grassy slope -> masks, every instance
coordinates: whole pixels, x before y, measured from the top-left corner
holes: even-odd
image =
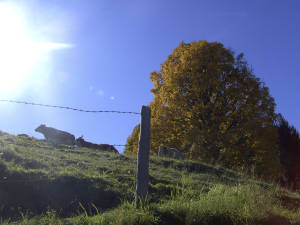
[[[63,147],[55,148],[44,141],[23,137],[19,137],[0,132],[0,206],[1,224],[7,224],[11,221],[18,219],[18,224],[138,224],[196,224],[289,224],[289,221],[300,221],[300,212],[297,208],[300,201],[298,195],[279,189],[277,185],[254,180],[243,174],[194,161],[181,161],[151,157],[150,162],[150,172],[149,203],[145,209],[136,209],[132,203],[134,199],[136,167],[136,157],[104,152],[85,148]]]

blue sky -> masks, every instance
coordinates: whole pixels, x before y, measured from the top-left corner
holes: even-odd
[[[276,102],[276,112],[282,113],[289,123],[300,130],[300,108],[299,104],[300,94],[300,43],[300,0],[282,1],[261,0],[245,1],[225,1],[207,0],[203,1],[151,0],[129,0],[119,1],[115,0],[63,1],[57,0],[49,1],[25,0],[23,1],[0,1],[0,33],[5,38],[0,39],[0,61],[2,65],[0,69],[0,98],[66,106],[91,110],[112,110],[140,112],[141,106],[149,104],[153,98],[150,90],[153,86],[149,79],[151,71],[159,71],[161,65],[181,41],[187,42],[203,40],[220,42],[237,53],[243,52],[247,61],[254,71],[255,75],[265,82]],[[96,143],[125,144],[134,127],[140,120],[139,115],[103,113],[95,114],[0,102],[0,130],[13,134],[25,133],[43,139],[41,134],[34,132],[35,128],[42,123],[72,133],[77,137],[83,135],[85,139]],[[121,153],[124,147],[116,147]]]

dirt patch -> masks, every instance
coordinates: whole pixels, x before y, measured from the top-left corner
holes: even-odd
[[[266,218],[256,221],[254,221],[253,225],[295,225],[297,224],[292,224],[289,220],[284,217],[283,217],[276,215],[271,215]]]
[[[292,198],[284,195],[279,198],[281,202],[284,207],[290,210],[296,210],[300,208],[300,199]]]

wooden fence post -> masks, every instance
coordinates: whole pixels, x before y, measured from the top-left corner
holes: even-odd
[[[147,195],[148,191],[149,173],[149,162],[150,140],[150,124],[151,112],[150,108],[146,106],[142,106],[141,113],[141,117],[140,132],[138,148],[137,168],[136,187],[136,207],[140,207],[140,203],[145,204],[145,199]]]

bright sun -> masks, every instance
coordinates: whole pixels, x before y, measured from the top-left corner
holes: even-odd
[[[11,96],[15,94],[25,87],[25,83],[32,83],[36,79],[40,79],[40,76],[34,75],[33,71],[35,67],[41,65],[41,60],[45,59],[51,50],[63,49],[72,47],[71,45],[62,43],[50,42],[41,42],[38,37],[34,35],[33,28],[30,29],[24,13],[20,8],[6,2],[0,2],[0,95],[6,95]]]
[[[39,58],[41,53],[37,45],[30,36],[30,32],[26,28],[22,16],[18,11],[7,4],[3,3],[0,3],[0,53],[0,93],[4,93],[13,92],[17,88],[21,86],[23,81],[29,76],[29,72],[33,65],[37,62]]]

